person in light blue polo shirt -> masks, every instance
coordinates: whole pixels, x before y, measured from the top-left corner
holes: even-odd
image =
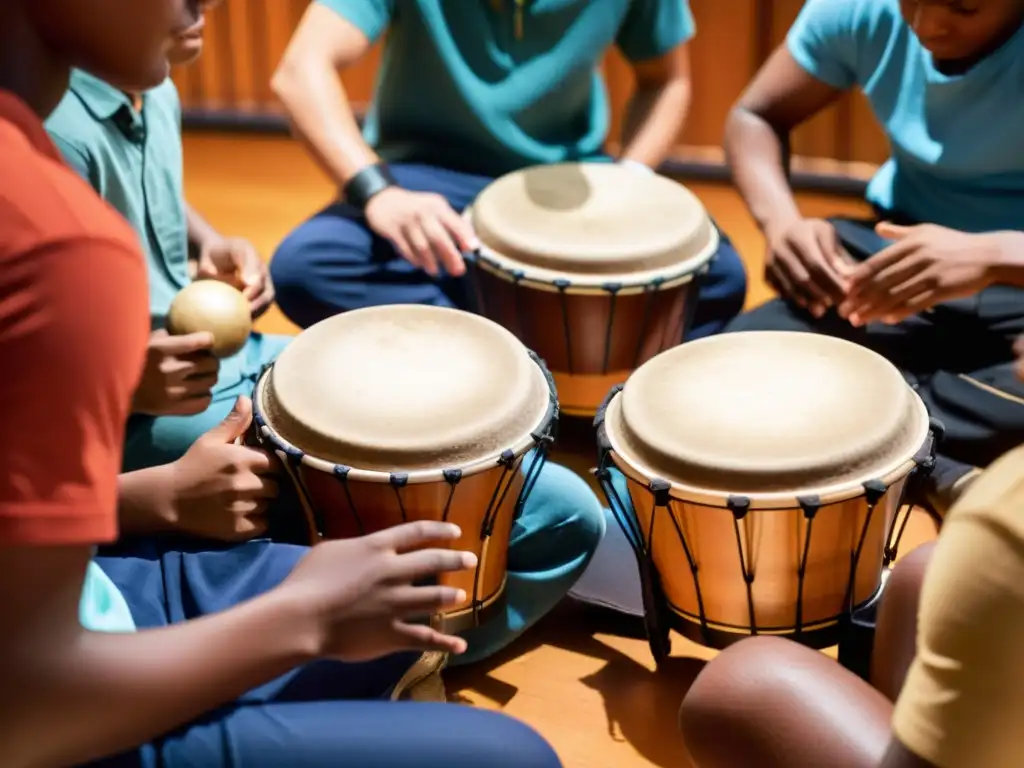
[[[190,282],[190,247],[196,256],[195,271],[201,277],[226,281],[242,289],[249,300],[255,318],[272,304],[275,295],[264,264],[253,247],[242,239],[223,237],[189,207],[184,197],[179,98],[172,81],[137,96],[130,95],[83,71],[73,71],[68,92],[45,126],[68,163],[133,225],[147,254],[150,297],[151,334],[146,364],[127,431],[123,470],[132,471],[176,461],[196,440],[227,417],[239,395],[249,395],[259,374],[284,348],[291,337],[253,333],[240,353],[219,361],[211,354],[212,335],[204,333],[173,337],[164,330],[167,312],[176,294]]]
[[[768,240],[767,271],[782,297],[738,318],[727,330],[796,330],[832,334],[876,349],[901,368],[945,430],[936,467],[918,501],[941,516],[981,468],[1024,441],[1024,388],[1013,372],[1013,342],[1024,330],[1024,291],[1020,288],[1024,238],[1024,1],[1010,0],[809,0],[782,45],[759,73],[730,116],[725,139],[735,179]],[[891,156],[870,181],[866,195],[876,214],[868,221],[808,219],[801,216],[787,183],[780,138],[854,87],[864,92],[891,145]]]
[[[609,102],[599,67],[608,48],[616,46],[631,64],[639,85],[630,106],[620,159],[644,173],[664,160],[684,125],[690,100],[689,43],[696,32],[693,17],[685,0],[465,0],[319,0],[311,5],[272,81],[296,129],[344,197],[304,222],[281,244],[270,263],[280,308],[302,328],[327,316],[360,307],[398,302],[466,307],[462,253],[474,246],[473,234],[457,214],[496,176],[532,165],[571,161],[608,161]],[[726,238],[703,288],[691,334],[694,338],[717,332],[743,308],[747,282],[741,261]],[[375,95],[362,134],[336,72],[358,63],[379,38],[385,43]]]

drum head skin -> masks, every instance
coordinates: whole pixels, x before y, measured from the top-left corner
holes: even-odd
[[[634,282],[696,271],[710,259],[718,245],[718,234],[702,204],[688,189],[669,179],[611,163],[564,163],[533,167],[505,175],[487,186],[474,202],[467,215],[488,256],[506,269],[525,271],[528,278],[582,282]]]
[[[926,441],[930,425],[924,405],[892,364],[876,353],[851,343],[822,335],[787,332],[748,332],[722,335],[681,345],[650,360],[635,372],[608,406],[605,429],[614,449],[626,463],[650,478],[658,477],[675,485],[673,495],[685,497],[782,494],[789,498],[805,495],[829,495],[855,489],[869,479],[882,479],[906,466]]]
[[[551,401],[546,375],[514,335],[485,318],[456,310],[414,305],[397,305],[358,310],[331,317],[305,330],[281,354],[271,371],[266,385],[259,390],[260,409],[269,427],[284,440],[312,457],[349,467],[384,472],[456,468],[498,456],[506,449],[522,448],[546,416]]]

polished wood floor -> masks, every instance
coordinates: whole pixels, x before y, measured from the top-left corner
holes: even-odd
[[[609,633],[596,617],[568,606],[554,614],[498,658],[468,670],[450,671],[447,677],[450,698],[482,707],[499,709],[532,725],[551,742],[568,768],[644,768],[686,768],[690,763],[674,723],[681,696],[713,652],[675,636],[671,664],[656,672],[645,640]],[[292,140],[197,134],[186,139],[186,185],[190,201],[223,233],[247,237],[269,258],[276,245],[293,226],[332,198],[333,189]],[[763,241],[735,191],[725,186],[700,184],[693,187],[722,227],[729,232],[748,266],[751,277],[750,305],[756,305],[772,295],[761,278]],[[805,195],[800,204],[809,215],[865,212],[857,202]],[[902,553],[935,536],[935,528],[925,515],[913,515],[902,546]],[[274,309],[261,322],[262,331],[293,332],[294,328]],[[586,472],[591,456],[581,454],[558,459]]]

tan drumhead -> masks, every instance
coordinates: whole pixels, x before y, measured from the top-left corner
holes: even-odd
[[[511,267],[562,275],[576,282],[583,275],[605,280],[670,271],[677,273],[696,270],[710,259],[718,245],[718,234],[702,204],[688,189],[669,179],[611,163],[568,163],[528,168],[505,175],[487,186],[474,202],[467,216],[488,254]]]
[[[500,453],[522,442],[543,421],[551,397],[546,378],[523,345],[512,334],[489,320],[456,310],[414,305],[399,305],[358,310],[331,317],[302,332],[279,357],[258,397],[268,425],[281,437],[310,456],[351,467],[388,472],[461,467]]]
[[[868,349],[828,336],[788,332],[748,332],[722,335],[681,345],[650,360],[632,375],[621,394],[610,403],[606,416],[607,433],[614,447],[629,464],[647,473],[696,492],[748,495],[790,492],[794,495],[833,492],[843,486],[884,477],[912,459],[928,437],[928,417],[922,402],[891,363]]]

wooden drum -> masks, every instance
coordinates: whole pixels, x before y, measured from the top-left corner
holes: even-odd
[[[608,163],[571,163],[529,168],[503,176],[487,186],[465,213],[483,246],[468,259],[478,311],[512,331],[547,363],[554,376],[563,412],[592,417],[611,387],[624,381],[634,369],[655,355],[680,343],[689,327],[699,290],[698,279],[706,270],[719,245],[719,233],[699,200],[682,185],[663,177]]]
[[[311,543],[323,538],[355,537],[416,519],[443,520],[459,524],[464,535],[451,547],[475,552],[480,560],[475,571],[441,575],[441,582],[465,590],[467,601],[448,610],[438,621],[448,632],[459,632],[482,623],[490,613],[503,608],[508,541],[515,512],[528,495],[544,461],[558,412],[553,383],[540,361],[509,332],[483,317],[451,309],[401,305],[358,310],[328,318],[301,333],[259,379],[253,398],[258,440],[280,457],[302,503]]]
[[[827,336],[787,332],[751,332],[722,335],[682,345],[647,362],[609,396],[597,419],[602,458],[597,473],[610,505],[638,557],[652,651],[660,661],[669,653],[668,630],[674,628],[696,642],[719,649],[754,633],[785,636],[816,648],[837,643],[840,621],[877,596],[910,512],[904,501],[909,479],[925,476],[932,467],[934,438],[941,426],[930,422],[924,404],[893,365],[873,351]]]

